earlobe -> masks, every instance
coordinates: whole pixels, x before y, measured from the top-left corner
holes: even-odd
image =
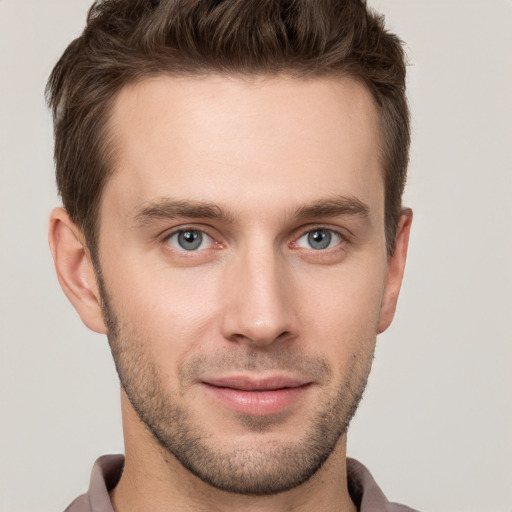
[[[57,208],[51,212],[49,227],[49,243],[59,282],[64,292],[80,316],[85,325],[93,331],[105,334],[107,330],[103,319],[101,307],[101,299],[91,258],[86,246],[84,237],[82,232],[71,220],[65,209]]]
[[[393,319],[395,312],[404,272],[407,254],[410,230],[412,221],[412,210],[408,209],[404,209],[398,223],[394,251],[390,257],[388,263],[388,270],[386,283],[381,308],[380,316],[378,326],[378,335],[386,330],[390,325]]]

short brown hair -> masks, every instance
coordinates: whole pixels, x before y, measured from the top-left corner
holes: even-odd
[[[51,73],[46,92],[54,117],[56,175],[59,192],[70,217],[83,231],[92,254],[96,253],[99,224],[98,213],[102,189],[113,168],[113,149],[107,127],[114,98],[123,87],[147,77],[162,74],[191,76],[215,72],[230,74],[286,74],[299,77],[331,75],[349,75],[364,83],[372,94],[380,113],[382,140],[382,158],[385,188],[385,224],[388,253],[392,253],[397,224],[402,208],[401,199],[406,178],[410,138],[409,115],[405,92],[405,59],[400,39],[385,30],[383,17],[368,9],[362,0],[105,0],[95,2],[89,12],[86,26],[81,36],[70,44]]]

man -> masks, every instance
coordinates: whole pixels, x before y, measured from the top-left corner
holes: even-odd
[[[93,5],[83,34],[69,46],[49,78],[48,93],[55,120],[57,180],[64,207],[52,211],[49,237],[59,282],[88,328],[107,334],[120,381],[126,456],[100,457],[93,470],[89,492],[68,506],[69,512],[190,510],[405,511],[406,507],[389,503],[362,464],[346,458],[346,431],[367,383],[377,336],[391,324],[403,275],[412,213],[400,205],[408,161],[409,130],[403,53],[398,39],[384,30],[382,20],[357,0],[308,0],[263,2],[254,0],[109,1]]]

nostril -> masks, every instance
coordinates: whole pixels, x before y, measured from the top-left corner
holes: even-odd
[[[245,343],[250,344],[253,346],[267,346],[277,342],[281,343],[293,339],[293,334],[288,330],[284,330],[276,334],[276,331],[259,331],[255,330],[251,331],[247,329],[242,333],[234,333],[228,337],[229,340],[236,343]]]

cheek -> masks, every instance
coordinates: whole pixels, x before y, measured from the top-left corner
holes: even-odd
[[[352,351],[350,345],[358,345],[364,340],[375,340],[385,280],[385,265],[375,260],[371,265],[362,264],[328,269],[323,275],[317,274],[307,279],[297,280],[300,284],[295,294],[299,303],[297,309],[303,328],[311,334],[321,338],[322,347],[327,347],[331,344],[338,350]]]
[[[174,268],[160,262],[154,263],[120,256],[113,265],[105,265],[104,276],[113,307],[122,325],[148,345],[153,357],[165,360],[182,359],[191,353],[215,350],[222,341],[219,326],[223,305],[233,306],[232,297],[226,297],[233,289],[225,280],[226,269],[219,265],[206,265],[194,268]],[[302,264],[294,268],[280,284],[288,289],[283,295],[287,302],[285,306],[295,320],[295,330],[303,344],[302,351],[330,354],[338,359],[347,358],[365,340],[374,340],[376,334],[386,267],[379,261],[364,262],[355,259],[334,267]]]
[[[142,340],[150,343],[152,352],[164,357],[176,355],[191,350],[203,341],[215,322],[216,310],[216,284],[215,275],[210,271],[174,269],[168,266],[134,265],[129,262],[120,262],[116,267],[124,272],[114,270],[109,275],[110,279],[107,283],[107,288],[112,296],[112,302],[122,324],[127,326]]]

